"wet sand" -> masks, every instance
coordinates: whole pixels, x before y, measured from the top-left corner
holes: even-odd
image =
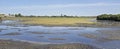
[[[25,42],[16,41],[8,40],[1,40],[0,38],[0,49],[99,49],[92,46],[83,44],[77,44],[79,43],[75,44],[77,43],[71,44],[38,44]]]
[[[102,30],[98,31],[102,33],[101,34],[107,35],[106,36],[107,39],[116,40],[120,40],[120,30],[116,30],[112,29],[114,30]]]
[[[99,41],[103,41],[101,42],[105,41],[103,42],[107,41],[120,40],[120,30],[118,29],[114,29],[110,30],[96,30],[100,33],[90,33],[80,34],[80,36],[83,36],[89,38],[95,39]]]

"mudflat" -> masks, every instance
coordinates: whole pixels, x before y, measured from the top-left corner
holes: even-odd
[[[0,49],[97,49],[99,48],[95,48],[95,47],[83,44],[77,44],[79,43],[75,44],[77,43],[69,44],[38,44],[25,42],[16,41],[8,40],[0,40]]]
[[[103,42],[107,41],[120,40],[120,30],[118,29],[113,30],[115,29],[111,30],[96,30],[100,33],[89,33],[79,34],[82,36],[89,38],[95,39],[99,41],[103,41],[101,42],[105,41]]]

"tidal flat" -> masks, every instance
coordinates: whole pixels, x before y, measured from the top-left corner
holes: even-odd
[[[0,41],[1,45],[0,46],[1,49],[104,49],[120,49],[119,45],[120,45],[120,27],[120,23],[118,22],[100,22],[97,21],[93,18],[62,18],[43,18],[29,18],[25,17],[23,18],[17,17],[19,18],[2,18],[4,19],[0,24]],[[64,24],[65,22],[69,22],[69,24]],[[61,21],[64,19],[66,19],[66,21]],[[49,23],[45,22],[48,20],[49,20]],[[74,23],[70,22],[72,21],[76,23]],[[6,39],[11,39],[9,40],[4,40]],[[34,22],[30,22],[33,21],[31,20],[35,21]],[[46,20],[43,20],[44,19]],[[84,20],[86,21],[83,21]],[[95,21],[92,21],[93,20]]]
[[[43,44],[37,43],[39,44],[25,42],[18,41],[6,40],[0,40],[0,49],[99,49],[97,48],[89,45],[81,44],[74,43],[72,44]]]

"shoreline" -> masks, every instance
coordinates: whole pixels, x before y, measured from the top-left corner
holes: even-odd
[[[97,27],[102,28],[110,28],[112,27],[115,28],[113,27],[117,28],[115,27],[119,28],[120,27],[120,23],[118,24],[104,24],[100,23],[92,24],[81,23],[74,25],[67,25],[69,24],[61,25],[51,25],[39,24],[24,24],[20,22],[17,22],[20,24],[14,24],[16,23],[12,24],[14,23],[8,24],[0,24],[1,25],[14,26],[21,26],[25,27],[30,26],[37,26],[50,27],[88,27],[99,28]]]
[[[99,27],[99,28],[111,28],[112,26],[113,28],[115,27],[115,28],[118,27],[119,28],[120,27],[120,24],[115,25],[114,24],[112,25],[112,24],[109,24],[109,25],[108,24],[97,24],[97,23],[96,24],[83,24],[82,22],[81,24],[77,24],[77,25],[44,25],[44,24],[22,24],[23,26],[43,26],[43,27],[93,27],[93,28],[98,28]],[[8,25],[8,26],[14,26],[14,25]],[[114,26],[113,25],[114,25]]]
[[[19,41],[8,40],[0,39],[0,49],[4,48],[5,49],[36,49],[34,48],[41,49],[81,49],[79,48],[84,49],[99,49],[97,48],[96,47],[84,44],[76,43],[60,44],[43,44],[39,43],[39,44],[27,42],[23,42]]]
[[[55,26],[60,27],[120,27],[120,22],[106,21],[97,20],[94,18],[41,18],[37,17],[39,18],[35,17],[12,17],[14,18],[10,17],[11,18],[7,17],[2,19],[4,20],[3,21],[9,20],[8,21],[10,20],[10,24],[9,23],[9,21],[7,25],[13,25],[14,27],[14,25],[18,25],[22,24],[20,25],[34,26],[42,26],[53,27],[57,27]]]

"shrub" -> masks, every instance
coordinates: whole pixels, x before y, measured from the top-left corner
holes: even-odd
[[[109,14],[103,14],[98,16],[97,15],[97,20],[109,20],[116,21],[120,21],[120,14],[115,15]]]

